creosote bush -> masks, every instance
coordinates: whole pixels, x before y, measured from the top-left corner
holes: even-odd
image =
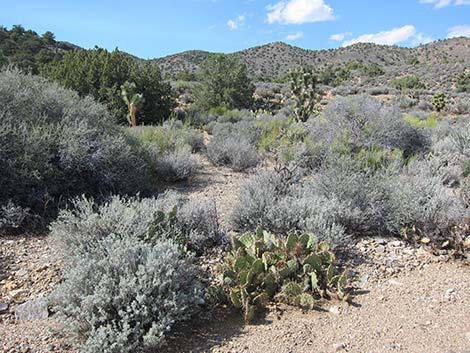
[[[2,192],[0,196],[0,206],[3,207],[10,203],[21,209],[28,210],[30,217],[15,217],[17,227],[33,226],[31,220],[42,224],[55,217],[59,208],[65,206],[71,198],[84,194],[98,198],[111,194],[145,194],[153,192],[152,155],[148,148],[117,126],[105,107],[89,98],[79,98],[77,94],[39,77],[23,74],[16,70],[7,70],[0,73],[0,162],[1,166],[0,181]],[[3,224],[13,221],[5,219],[7,213],[0,211]]]

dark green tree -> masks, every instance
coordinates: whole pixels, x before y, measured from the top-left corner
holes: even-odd
[[[139,109],[139,124],[152,124],[166,120],[170,115],[175,102],[170,85],[163,80],[158,66],[149,62],[141,63],[127,54],[116,49],[112,52],[99,48],[91,50],[83,50],[68,52],[64,55],[62,60],[55,61],[45,66],[42,71],[43,75],[59,82],[66,87],[76,90],[82,96],[91,95],[97,100],[107,105],[110,110],[122,123],[126,122],[129,110],[121,95],[121,86],[127,81],[135,83],[137,92],[142,93],[146,100]]]
[[[215,54],[206,59],[201,66],[198,75],[201,86],[196,92],[196,103],[197,107],[203,110],[208,110],[214,107],[223,106],[232,109],[252,108],[254,88],[254,86],[248,75],[246,64],[240,62],[236,57],[219,54]]]

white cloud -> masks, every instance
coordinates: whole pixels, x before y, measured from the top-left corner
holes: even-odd
[[[232,20],[233,19],[228,20],[227,24],[230,29],[232,30],[236,30],[240,27],[244,25],[246,16],[245,14],[241,14],[243,15],[238,15],[237,18]]]
[[[299,31],[300,32],[295,32],[297,33],[290,34],[286,36],[286,40],[291,41],[292,41],[302,38],[304,34],[303,32]]]
[[[266,21],[270,24],[277,22],[283,24],[300,24],[305,23],[326,21],[334,19],[333,8],[327,4],[326,4],[324,0],[290,0],[288,1],[281,1],[273,5],[267,6],[268,13]]]
[[[446,7],[452,4],[456,6],[465,5],[470,5],[470,0],[454,0],[456,1],[450,0],[420,0],[420,3],[427,4],[434,4],[434,8],[438,9]]]
[[[416,34],[412,40],[412,44],[416,46],[417,45],[430,43],[431,42],[435,40],[433,38],[422,33],[418,33],[417,36]]]
[[[352,35],[352,33],[350,32],[343,32],[345,33],[340,33],[331,35],[329,38],[330,40],[337,41],[342,41],[347,37]]]
[[[448,32],[447,36],[448,38],[461,37],[461,36],[466,37],[470,37],[470,25],[461,25],[453,27],[449,29],[448,28]]]
[[[364,34],[350,40],[342,43],[343,47],[358,43],[364,42],[371,43],[387,45],[394,45],[405,41],[415,36],[416,34],[416,28],[411,25],[405,25],[405,26],[387,31],[383,31],[378,33],[372,34]]]
[[[420,0],[420,3],[429,4],[434,4],[435,9],[436,8],[440,8],[445,7],[451,4],[452,2],[452,0]]]

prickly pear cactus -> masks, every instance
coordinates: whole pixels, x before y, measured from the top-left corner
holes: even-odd
[[[267,303],[275,301],[297,306],[305,310],[313,309],[317,299],[328,298],[348,299],[346,289],[348,281],[345,274],[336,274],[334,270],[335,256],[326,242],[317,242],[315,237],[311,234],[289,235],[285,241],[265,231],[259,229],[254,233],[249,233],[232,240],[232,250],[227,254],[223,271],[223,289],[227,295],[227,300],[236,308],[242,311],[246,322],[251,322],[258,310],[264,308]]]

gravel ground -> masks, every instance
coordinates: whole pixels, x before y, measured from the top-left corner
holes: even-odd
[[[335,302],[323,303],[318,309],[307,313],[284,307],[275,307],[255,325],[243,326],[237,314],[222,308],[210,313],[202,313],[189,329],[182,328],[170,338],[161,353],[209,352],[234,353],[277,353],[347,352],[470,353],[470,267],[451,260],[445,255],[433,256],[422,246],[412,246],[395,239],[368,238],[359,240],[348,251],[343,260],[353,279],[354,294],[351,303]],[[53,317],[32,321],[16,320],[14,313],[21,303],[47,295],[60,279],[60,264],[55,259],[45,237],[0,238],[0,352],[74,352],[61,334]],[[248,178],[247,174],[234,172],[227,168],[214,168],[202,157],[202,171],[189,182],[170,186],[192,197],[208,197],[214,199],[218,208],[221,227],[230,234],[231,230],[227,217],[241,187]],[[9,303],[8,309],[2,313],[1,303]],[[208,263],[219,259],[207,259]]]

